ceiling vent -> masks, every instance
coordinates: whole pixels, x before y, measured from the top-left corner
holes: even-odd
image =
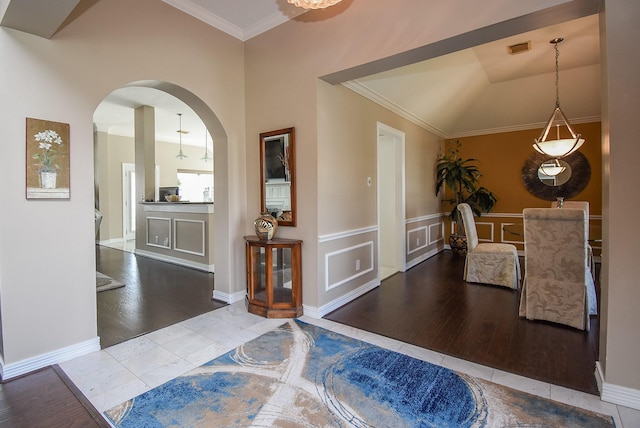
[[[529,51],[531,48],[531,41],[527,41],[527,42],[520,43],[508,46],[507,48],[510,55],[518,54],[521,53]]]

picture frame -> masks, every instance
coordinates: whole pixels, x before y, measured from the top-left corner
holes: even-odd
[[[26,118],[26,199],[70,199],[70,128],[69,124],[33,118]]]

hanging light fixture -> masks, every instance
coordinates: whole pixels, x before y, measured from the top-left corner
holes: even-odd
[[[185,134],[189,132],[182,129],[181,120],[182,114],[178,112],[179,120],[179,130],[177,131],[179,134],[179,153],[176,157],[181,160],[187,157],[188,156],[183,154],[182,145],[182,134]]]
[[[559,69],[558,64],[559,55],[558,44],[563,41],[563,38],[555,38],[549,42],[554,44],[555,50],[556,82],[556,105],[554,111],[540,136],[533,145],[534,149],[539,152],[555,158],[562,158],[576,151],[581,147],[585,140],[581,136],[574,131],[560,107],[559,94]],[[572,138],[560,138],[560,126],[565,126],[570,134]],[[552,126],[556,126],[556,140],[548,140],[548,135]]]
[[[542,163],[539,168],[540,172],[546,176],[555,177],[565,171],[566,167],[561,165],[559,159],[552,159]]]
[[[298,7],[301,7],[305,9],[320,9],[329,7],[334,5],[338,3],[343,0],[287,0],[288,3]]]
[[[200,159],[206,162],[207,162],[212,159],[211,158],[208,154],[207,135],[207,131],[205,127],[205,155]]]

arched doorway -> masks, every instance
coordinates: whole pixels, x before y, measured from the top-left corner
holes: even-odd
[[[227,245],[230,241],[225,212],[227,190],[223,188],[226,181],[226,133],[216,115],[199,97],[183,88],[167,82],[149,81],[134,82],[117,89],[104,99],[129,113],[130,127],[135,128],[134,111],[142,106],[149,107],[152,111],[151,119],[157,123],[153,127],[157,130],[151,138],[152,143],[180,138],[181,148],[183,142],[192,144],[189,160],[180,165],[191,164],[190,168],[204,172],[207,167],[218,179],[212,178],[213,197],[216,203],[216,214],[212,220],[216,239],[211,241],[207,251],[222,255],[220,265],[216,264],[216,277],[229,277],[229,271],[225,267],[225,255],[229,253]],[[124,228],[126,207],[123,200],[125,177],[124,158],[128,156],[129,167],[136,162],[135,158],[139,156],[138,151],[146,149],[135,141],[141,137],[131,128],[126,136],[119,135],[112,140],[124,140],[123,146],[128,145],[126,156],[121,154],[115,157],[118,169],[123,164],[122,186],[119,182],[121,177],[108,181],[102,190],[100,184],[104,172],[100,162],[96,162],[95,176],[96,188],[96,201],[107,200],[105,193],[123,192],[115,198],[122,206],[115,210],[118,216],[122,212],[122,220],[118,222],[115,233],[126,239]],[[116,120],[111,124],[107,123],[110,115],[104,112],[114,107],[106,108],[104,100],[94,113],[95,130],[94,153],[97,160],[104,152],[99,144],[110,138],[105,136],[110,132],[117,134],[127,134],[117,127],[126,126]],[[165,154],[157,156],[154,151],[152,163],[157,165],[155,177],[159,177],[157,169],[162,170],[162,158],[174,160],[172,168],[174,177],[177,170],[174,153],[167,154],[165,148]],[[217,294],[217,287],[211,290],[205,300],[209,301],[214,298],[227,304],[229,294],[224,288]],[[140,197],[136,196],[129,201],[134,205],[138,205]],[[192,282],[202,281],[202,271],[199,279],[190,278]],[[132,193],[139,195],[144,193],[137,188]],[[137,100],[135,94],[144,94]],[[180,124],[175,113],[180,115]],[[213,186],[216,181],[222,185]],[[202,160],[206,153],[207,161]],[[191,133],[181,132],[188,129]],[[205,279],[208,272],[204,271]],[[115,170],[112,164],[110,170]],[[129,172],[128,177],[134,177]],[[144,226],[138,228],[144,231]],[[223,285],[229,282],[221,281]],[[167,185],[166,181],[160,185]],[[192,150],[198,150],[197,154]],[[151,331],[146,330],[139,333]]]

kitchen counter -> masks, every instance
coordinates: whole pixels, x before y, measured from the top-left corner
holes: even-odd
[[[181,202],[140,202],[138,228],[136,235],[136,253],[145,256],[210,272],[214,272],[213,253],[213,241],[214,233],[213,224],[214,206],[213,202]]]

